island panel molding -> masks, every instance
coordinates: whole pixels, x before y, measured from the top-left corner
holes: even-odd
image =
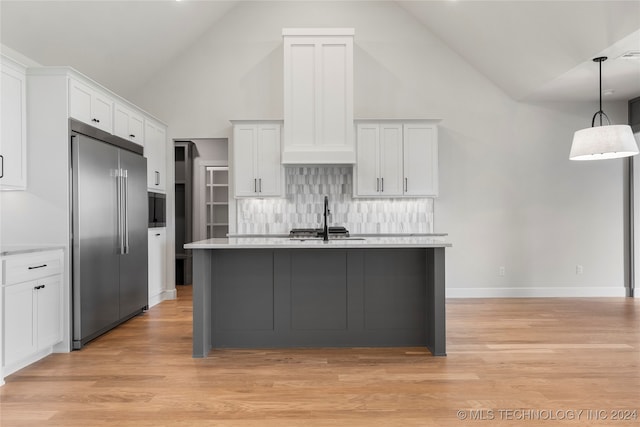
[[[376,237],[363,240],[291,240],[287,238],[243,238],[211,239],[185,245],[194,252],[193,357],[206,357],[212,348],[300,347],[319,346],[339,347],[348,346],[427,346],[434,355],[446,356],[444,251],[450,244],[436,237]]]

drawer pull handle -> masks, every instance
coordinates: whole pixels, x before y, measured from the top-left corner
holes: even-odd
[[[34,290],[37,290],[45,288],[45,285],[42,285],[34,287]]]
[[[30,267],[27,268],[30,270],[37,269],[47,267],[47,264],[44,264],[42,265]]]

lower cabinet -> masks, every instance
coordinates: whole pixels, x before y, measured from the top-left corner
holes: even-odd
[[[148,231],[148,285],[149,294],[148,296],[149,308],[163,300],[164,285],[166,281],[166,266],[167,262],[166,253],[166,228],[150,228]]]
[[[3,323],[4,327],[3,344],[3,374],[8,375],[51,353],[53,345],[62,340],[62,251],[51,251],[35,254],[15,255],[3,258],[4,280],[2,289],[3,295]]]

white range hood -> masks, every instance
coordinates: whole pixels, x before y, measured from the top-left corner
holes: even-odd
[[[353,46],[354,28],[306,28],[304,29],[283,29],[284,49],[284,128],[282,158],[282,164],[354,164],[356,160],[353,114]]]

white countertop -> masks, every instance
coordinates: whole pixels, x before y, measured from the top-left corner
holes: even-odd
[[[187,249],[272,249],[281,248],[285,249],[306,248],[318,249],[323,248],[429,248],[452,247],[442,236],[368,236],[366,237],[334,238],[325,243],[322,239],[313,238],[307,239],[292,239],[288,237],[242,237],[216,238],[199,241],[183,245]]]

